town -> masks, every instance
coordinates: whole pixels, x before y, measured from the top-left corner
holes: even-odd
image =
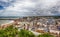
[[[6,28],[7,27],[11,25],[13,25],[13,26],[18,28],[19,30],[22,29],[28,30],[33,32],[35,35],[39,35],[41,33],[47,33],[48,32],[56,37],[59,37],[60,35],[60,18],[48,17],[43,17],[37,16],[39,17],[26,17],[14,19],[0,19],[3,20],[13,20],[9,22],[11,23],[6,22],[8,23],[4,23],[0,25],[0,29]],[[0,22],[1,22],[1,21],[0,20]]]

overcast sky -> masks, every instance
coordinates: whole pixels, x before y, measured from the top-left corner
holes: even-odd
[[[56,16],[60,16],[60,0],[0,0],[0,16],[53,16],[51,15]]]

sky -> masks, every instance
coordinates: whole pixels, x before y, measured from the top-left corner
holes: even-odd
[[[0,16],[60,16],[60,0],[0,0]]]

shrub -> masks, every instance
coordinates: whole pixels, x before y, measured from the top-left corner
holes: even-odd
[[[50,33],[45,33],[38,36],[39,37],[53,37],[55,36],[48,34]]]
[[[13,28],[12,24],[11,26],[8,27],[0,30],[0,37],[15,37],[18,33],[18,29],[17,28]]]
[[[35,37],[35,36],[31,31],[25,30],[21,29],[23,30],[20,30],[19,35],[19,37]]]

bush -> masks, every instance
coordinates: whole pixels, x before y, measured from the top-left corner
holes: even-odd
[[[39,37],[53,37],[55,36],[48,34],[50,33],[45,33],[38,36]]]
[[[21,29],[23,30],[20,30],[19,35],[19,37],[35,37],[35,36],[31,31],[25,30]]]
[[[8,27],[0,30],[0,37],[15,37],[18,33],[18,29],[17,28],[13,28],[12,24],[11,26]]]

